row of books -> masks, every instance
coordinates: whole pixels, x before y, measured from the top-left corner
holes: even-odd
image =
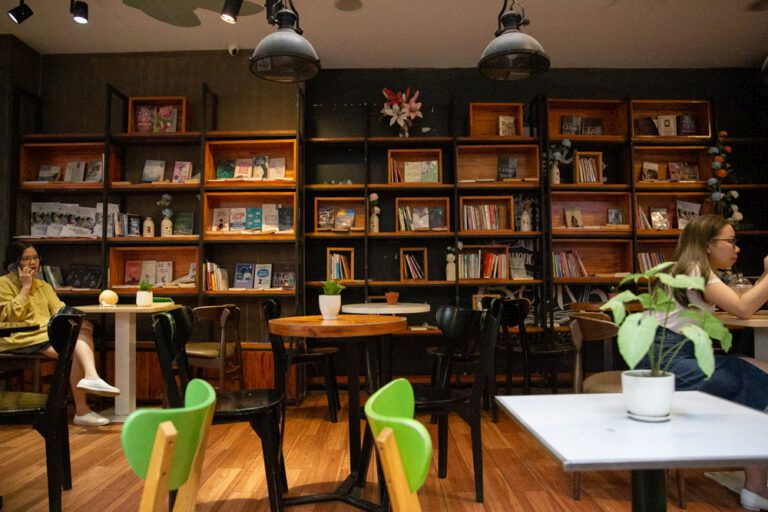
[[[271,180],[294,181],[285,177],[286,167],[286,159],[283,157],[270,157],[267,155],[252,156],[254,157],[240,158],[233,160],[220,160],[216,162],[216,180],[223,180],[234,179],[243,180]]]
[[[563,115],[561,118],[561,133],[564,135],[603,135],[603,119],[599,117],[585,117],[570,115]]]
[[[191,262],[187,273],[175,279],[173,278],[174,272],[174,261],[140,260],[126,260],[124,270],[123,283],[118,285],[112,285],[113,288],[135,287],[142,281],[148,282],[157,288],[192,288],[196,287],[196,262]]]
[[[638,206],[638,229],[649,229],[659,230],[672,229],[667,207],[649,207],[649,214],[647,215],[642,207]],[[676,205],[677,229],[684,229],[690,221],[699,216],[701,208],[701,204],[687,201],[677,200]]]
[[[665,262],[665,258],[663,253],[659,251],[654,251],[650,252],[641,252],[637,254],[638,261],[640,272],[644,272],[652,268],[657,265]]]
[[[403,266],[405,279],[414,280],[425,280],[427,277],[424,272],[421,265],[414,254],[405,253],[403,257],[405,259],[401,263]]]
[[[160,133],[173,132],[177,132],[178,114],[178,108],[173,105],[163,105],[159,106],[153,105],[137,105],[134,110],[135,118],[135,129],[137,132],[148,133],[155,132]]]
[[[245,234],[290,233],[294,231],[294,211],[292,207],[287,207],[277,204],[269,204],[265,203],[260,206],[229,208],[213,208],[211,232],[239,232]]]
[[[508,209],[506,205],[500,204],[474,204],[468,205],[464,204],[462,210],[462,224],[465,230],[502,230],[511,229],[508,220]]]
[[[273,289],[291,289],[296,287],[296,275],[293,263],[267,263],[263,264],[251,263],[235,263],[233,285],[229,286],[229,274],[227,269],[213,262],[206,262],[205,285],[206,290],[215,291],[258,289],[262,290]]]
[[[668,181],[674,182],[687,181],[698,181],[700,177],[699,169],[697,163],[685,162],[667,162],[667,180],[661,180],[659,177],[659,165],[657,162],[643,161],[641,165],[641,181]]]
[[[481,249],[476,252],[464,252],[458,255],[459,273],[459,279],[509,279],[509,258],[507,254],[489,251],[484,251]]]
[[[651,136],[688,136],[697,134],[697,126],[696,119],[693,114],[687,113],[683,113],[678,115],[671,114],[652,116],[641,116],[634,119],[634,127],[636,135]]]
[[[348,255],[340,253],[331,253],[328,263],[328,273],[329,279],[338,280],[349,280],[353,279],[350,263]]]
[[[56,290],[77,289],[100,289],[102,284],[103,274],[102,267],[87,265],[74,264],[70,266],[70,270],[65,279],[60,266],[44,265],[41,268],[42,279],[47,282]]]
[[[320,204],[318,208],[317,231],[327,231],[331,230],[338,231],[363,231],[363,227],[355,225],[356,211],[354,208],[344,207],[337,207],[331,204]]]
[[[62,176],[62,166],[49,164],[44,164],[39,167],[36,181],[41,182],[55,182],[59,181],[68,182],[101,182],[103,179],[103,154],[102,159],[98,159],[87,161],[76,160],[67,162]]]
[[[436,207],[418,206],[414,207],[406,206],[398,208],[398,218],[400,231],[425,231],[429,230],[438,231],[445,231],[448,229],[446,223],[444,207]]]
[[[596,158],[591,156],[579,157],[579,176],[577,176],[577,181],[581,183],[598,183],[599,173],[597,167]]]
[[[552,257],[554,273],[554,277],[588,277],[588,274],[577,251],[573,250],[569,250],[565,251],[553,252]]]
[[[396,159],[392,159],[391,172],[391,181],[395,183],[404,182],[427,183],[437,183],[439,180],[439,165],[437,160],[413,161],[406,161],[401,164]]]
[[[149,183],[166,181],[165,176],[166,160],[146,159],[142,173],[141,182]],[[171,179],[171,183],[180,183],[199,182],[199,175],[192,176],[193,163],[189,161],[174,161]]]
[[[49,202],[42,203],[34,202],[30,204],[31,223],[30,228],[30,236],[37,237],[91,237],[101,234],[101,220],[98,216],[98,207],[88,207],[71,203]]]

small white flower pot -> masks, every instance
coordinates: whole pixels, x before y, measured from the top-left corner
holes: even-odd
[[[142,307],[147,307],[153,304],[153,291],[137,291],[136,298],[136,305]]]
[[[664,418],[669,416],[675,389],[675,375],[669,372],[659,377],[650,377],[650,370],[629,370],[622,373],[622,391],[628,412],[635,416],[651,420]]]
[[[319,307],[324,320],[335,320],[341,308],[341,295],[319,295]]]

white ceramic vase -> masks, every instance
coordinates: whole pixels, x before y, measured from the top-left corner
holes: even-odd
[[[142,307],[147,307],[152,305],[153,301],[153,291],[137,291],[136,298],[136,305]]]
[[[456,266],[455,261],[451,260],[449,260],[446,264],[446,281],[455,281],[456,279]]]
[[[319,307],[324,320],[335,320],[341,308],[341,295],[319,295]]]
[[[143,222],[142,232],[142,236],[147,237],[155,237],[155,227],[153,219],[147,216]]]
[[[173,225],[173,221],[168,217],[164,217],[161,222],[161,237],[172,236]]]
[[[550,184],[560,184],[561,180],[560,174],[560,170],[557,161],[553,161],[552,165],[550,169]]]
[[[380,224],[379,222],[379,218],[378,214],[374,213],[373,212],[370,216],[369,223],[369,233],[378,233]]]
[[[650,377],[651,370],[627,370],[622,373],[622,391],[628,412],[640,419],[646,418],[650,421],[663,419],[669,416],[675,389],[675,375],[669,372],[662,376],[656,377]]]

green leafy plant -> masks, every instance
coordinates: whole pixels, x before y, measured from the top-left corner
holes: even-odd
[[[642,280],[647,282],[648,292],[635,295],[632,291],[626,290],[613,297],[600,307],[604,310],[611,309],[616,324],[620,325],[618,333],[619,352],[632,370],[648,353],[652,377],[663,376],[674,358],[685,343],[689,341],[694,344],[694,352],[698,365],[707,378],[711,377],[714,371],[714,355],[711,338],[718,339],[726,353],[731,347],[732,336],[722,322],[705,309],[692,304],[682,315],[697,321],[682,328],[682,334],[687,338],[665,350],[663,340],[656,351],[653,343],[657,329],[660,325],[666,327],[669,314],[677,305],[671,291],[675,289],[704,291],[705,281],[703,277],[694,277],[683,274],[672,276],[662,271],[672,266],[675,262],[665,262],[643,273],[631,274],[622,279],[620,285],[633,281],[637,283]],[[626,315],[625,303],[636,301],[641,304],[644,311]],[[664,315],[664,321],[661,325],[653,313],[660,313]]]
[[[139,291],[151,291],[153,287],[152,283],[149,282],[144,280],[141,280],[138,286]]]
[[[340,295],[341,293],[346,287],[340,284],[333,280],[322,281],[323,287],[324,295]]]

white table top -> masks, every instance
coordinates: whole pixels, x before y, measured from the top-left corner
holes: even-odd
[[[663,423],[647,423],[634,420],[627,416],[622,394],[600,394],[501,396],[496,398],[500,406],[542,442],[563,464],[564,470],[639,469],[656,469],[682,467],[744,466],[750,464],[765,464],[768,459],[768,415],[698,391],[675,392],[671,420]]]
[[[423,313],[430,311],[430,305],[425,303],[399,303],[392,305],[381,302],[376,303],[368,303],[348,304],[342,305],[342,313],[359,314],[400,314]]]
[[[146,306],[144,307],[133,304],[118,304],[114,306],[89,305],[83,306],[77,306],[78,309],[86,313],[110,313],[114,314],[121,313],[155,313],[165,311],[169,311],[177,309],[181,307],[180,305],[173,303],[154,303],[150,306]]]

